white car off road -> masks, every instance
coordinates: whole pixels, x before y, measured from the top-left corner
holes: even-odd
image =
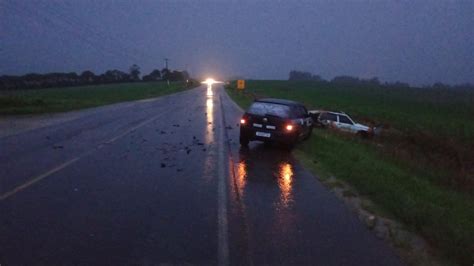
[[[357,134],[363,137],[370,137],[374,135],[375,128],[370,127],[365,125],[354,122],[348,115],[342,112],[337,112],[314,110],[309,111],[309,112],[315,122],[321,126],[333,128],[343,131],[352,133]]]

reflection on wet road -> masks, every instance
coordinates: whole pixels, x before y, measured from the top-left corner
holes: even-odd
[[[291,190],[293,174],[292,167],[289,163],[281,163],[279,166],[278,178],[278,182],[281,192],[281,206],[284,207],[288,207],[289,203],[292,199],[291,198]]]
[[[206,108],[206,118],[207,126],[206,133],[206,143],[209,144],[213,142],[214,140],[214,105],[213,101],[214,101],[212,89],[212,85],[208,85],[207,89]]]

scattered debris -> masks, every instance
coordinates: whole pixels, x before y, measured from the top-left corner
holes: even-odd
[[[180,168],[177,168],[177,172],[181,172],[185,169]]]
[[[180,127],[180,125],[178,124],[174,124],[173,127]]]
[[[65,148],[61,145],[53,145],[53,149],[62,149]]]
[[[233,127],[229,125],[225,127],[225,128],[229,130],[233,129]]]
[[[204,151],[204,152],[208,150],[205,148],[203,148],[202,151]]]
[[[160,134],[166,134],[166,132],[164,131],[160,131]]]
[[[165,168],[166,166],[166,164],[165,163],[161,163],[161,168]]]

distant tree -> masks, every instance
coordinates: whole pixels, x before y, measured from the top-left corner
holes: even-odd
[[[92,71],[86,70],[87,71],[83,71],[80,76],[81,80],[86,83],[91,83],[95,81],[96,77],[96,76]]]
[[[140,79],[140,67],[138,65],[134,64],[129,68],[129,73],[132,81],[139,81]]]
[[[391,82],[393,83],[387,82],[386,81],[383,85],[384,87],[391,88],[408,88],[411,86],[407,83],[405,83],[398,81],[394,82]]]
[[[302,71],[292,70],[289,74],[289,80],[308,80],[321,81],[319,82],[326,81],[320,77],[322,76],[317,75],[313,75],[312,73],[306,71]]]
[[[374,77],[370,79],[366,82],[372,86],[380,86],[380,82],[378,78],[376,77]]]
[[[290,71],[289,78],[289,80],[311,80],[313,75],[309,72],[301,71],[292,70],[294,71]]]
[[[343,75],[342,76],[338,76],[334,77],[331,81],[331,83],[342,85],[357,85],[360,83],[360,79],[355,77]]]
[[[114,69],[115,70],[109,70],[105,72],[105,73],[101,75],[101,81],[106,83],[125,82],[129,81],[131,80],[131,76],[128,74],[122,71]]]
[[[324,81],[324,79],[319,75],[312,75],[311,80],[318,81]]]
[[[161,71],[157,69],[153,70],[150,74],[151,77],[157,80],[161,79]]]

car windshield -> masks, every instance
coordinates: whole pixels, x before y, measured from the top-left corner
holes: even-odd
[[[272,115],[284,118],[286,118],[290,117],[290,107],[286,105],[279,104],[273,103],[258,102],[254,102],[250,107],[248,111],[248,113],[258,115]]]

